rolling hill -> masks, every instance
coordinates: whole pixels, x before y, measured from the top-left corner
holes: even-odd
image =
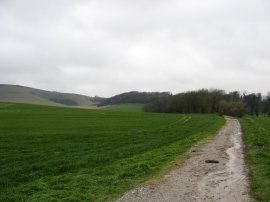
[[[54,105],[77,106],[84,106],[86,107],[95,106],[104,98],[94,97],[90,97],[82,95],[69,93],[63,93],[51,91],[42,90],[23,86],[17,85],[0,84],[0,101],[3,102],[13,102],[30,103],[35,104]]]
[[[122,93],[103,100],[99,103],[99,106],[114,105],[119,104],[134,103],[139,104],[137,103],[144,104],[156,101],[162,98],[169,97],[171,93],[167,92],[144,92],[132,91],[130,92]]]

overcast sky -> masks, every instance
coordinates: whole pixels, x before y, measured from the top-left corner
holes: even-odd
[[[220,88],[229,91],[236,90],[252,92],[270,92],[270,0],[116,0],[0,0],[0,83],[17,84],[49,90],[79,93],[89,95],[110,96],[131,90],[146,91],[169,91],[173,93],[204,88]]]

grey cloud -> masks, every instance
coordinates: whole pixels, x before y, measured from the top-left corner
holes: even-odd
[[[270,72],[270,36],[270,3],[266,0],[256,0],[238,1],[228,0],[214,1],[186,0],[182,1],[174,0],[165,1],[161,0],[138,1],[128,0],[84,0],[74,1],[70,0],[46,1],[28,0],[24,1],[14,0],[1,0],[0,5],[0,83],[13,83],[41,88],[92,95],[110,96],[114,94],[132,90],[150,90],[178,92],[200,88],[210,88],[215,87],[227,90],[242,90],[267,92],[270,82],[266,79]]]

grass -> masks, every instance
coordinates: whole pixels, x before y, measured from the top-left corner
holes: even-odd
[[[270,201],[270,117],[256,117],[246,116],[240,120],[242,127],[244,136],[243,137],[245,145],[245,158],[247,165],[249,169],[249,173],[250,189],[252,197],[257,201],[261,201],[268,202]]]
[[[117,111],[126,112],[142,112],[143,110],[143,106],[145,105],[141,104],[119,104],[115,105],[111,105],[103,107],[102,109],[107,110]]]
[[[133,113],[104,110],[75,109],[71,108],[31,105],[27,104],[16,104],[0,103],[0,201],[104,201],[117,198],[126,191],[156,176],[174,160],[185,153],[193,144],[211,136],[224,124],[224,118],[214,115],[188,115],[145,113]]]

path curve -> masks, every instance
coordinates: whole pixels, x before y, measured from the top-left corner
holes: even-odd
[[[225,117],[227,122],[226,124],[214,139],[210,140],[197,148],[193,147],[190,153],[190,158],[180,167],[172,171],[156,183],[139,187],[126,193],[118,202],[153,202],[172,202],[177,201],[181,202],[185,201],[192,202],[246,202],[251,201],[248,196],[248,186],[244,164],[243,155],[243,148],[241,128],[238,120],[230,117]],[[218,163],[206,163],[207,160],[211,160],[218,161]]]

